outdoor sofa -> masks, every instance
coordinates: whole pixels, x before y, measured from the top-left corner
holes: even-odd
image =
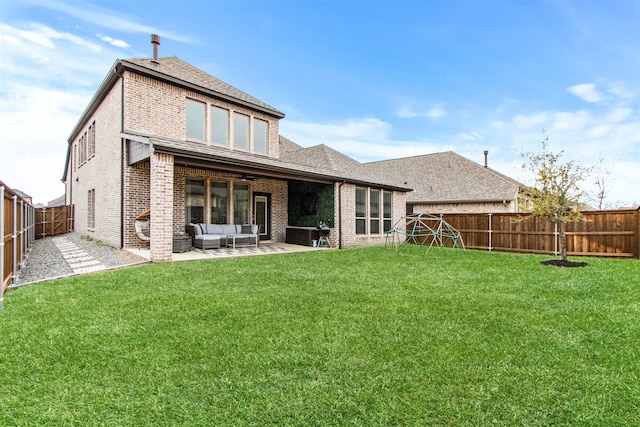
[[[222,247],[235,247],[238,245],[254,245],[259,246],[258,226],[254,224],[192,224],[187,225],[187,232],[192,238],[192,245],[197,248],[202,249],[216,249]]]

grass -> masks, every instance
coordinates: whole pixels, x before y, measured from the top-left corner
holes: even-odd
[[[540,265],[541,256],[431,249],[408,247],[399,253],[378,247],[257,257],[147,265],[62,280],[19,289],[6,295],[4,311],[0,315],[0,425],[115,425],[120,426],[169,425],[262,426],[479,426],[623,426],[640,425],[640,263],[636,260],[589,259],[586,268],[562,269]]]

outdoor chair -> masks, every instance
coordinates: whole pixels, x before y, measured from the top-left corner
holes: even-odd
[[[147,209],[135,217],[134,223],[135,225],[135,233],[140,249],[144,246],[150,246],[150,209]]]
[[[139,244],[139,248],[150,245],[150,220],[135,220],[135,233]]]

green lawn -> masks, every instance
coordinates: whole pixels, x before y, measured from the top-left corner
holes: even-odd
[[[482,426],[640,426],[640,261],[587,258],[588,267],[567,269],[539,265],[541,256],[418,248],[410,246],[398,253],[382,247],[147,265],[29,286],[7,294],[0,318],[0,426],[63,425],[162,426],[171,425],[246,426]]]

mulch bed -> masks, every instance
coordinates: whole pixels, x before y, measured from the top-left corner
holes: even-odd
[[[564,261],[560,259],[553,259],[551,260],[541,261],[540,264],[545,265],[550,265],[558,267],[565,267],[569,268],[574,267],[584,267],[588,265],[588,263],[586,262],[569,261],[569,260]]]

